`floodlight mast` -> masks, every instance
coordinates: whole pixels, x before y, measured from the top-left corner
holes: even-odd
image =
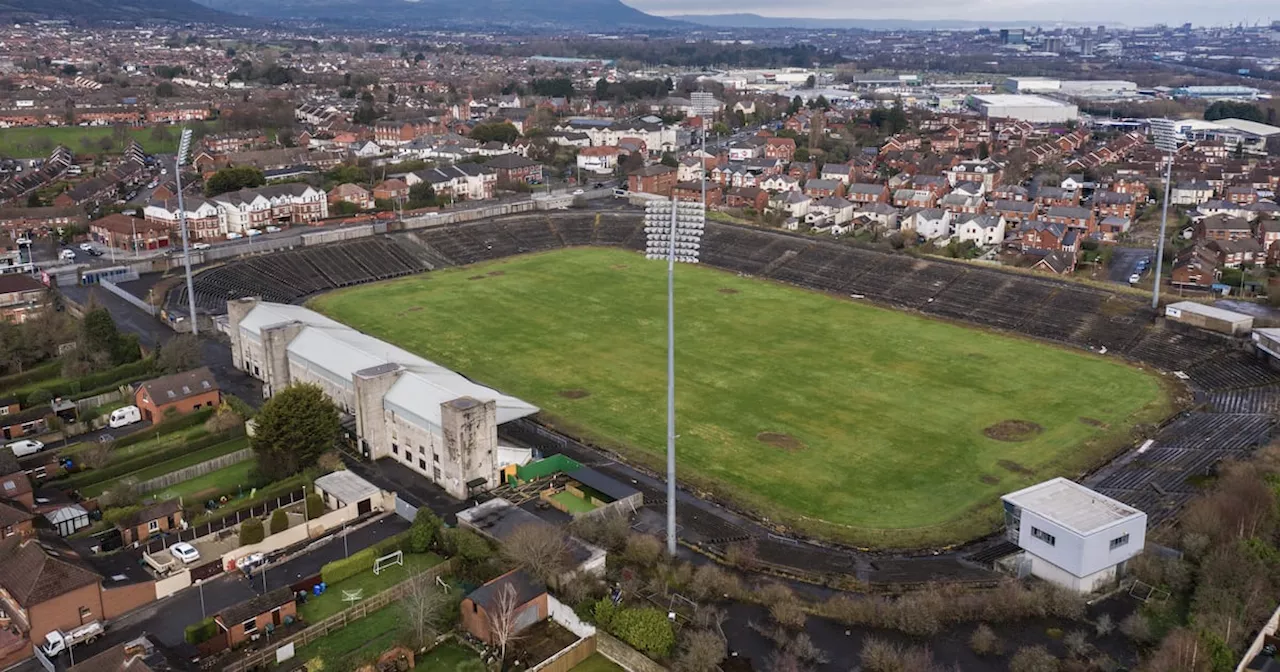
[[[1167,218],[1171,189],[1171,171],[1177,148],[1177,133],[1172,121],[1168,119],[1151,119],[1150,123],[1155,145],[1160,150],[1166,153],[1165,170],[1165,187],[1160,228],[1157,248],[1155,276],[1153,284],[1152,309],[1159,310],[1160,285],[1162,280],[1162,268],[1164,248],[1166,236]]]
[[[192,138],[192,129],[184,128],[181,133],[180,145],[175,160],[175,182],[178,199],[180,226],[183,248],[183,256],[191,332],[193,336],[198,335],[198,327],[191,269],[187,216],[184,204],[181,176],[183,166],[185,166]]]

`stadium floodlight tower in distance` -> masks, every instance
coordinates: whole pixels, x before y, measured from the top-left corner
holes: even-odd
[[[706,193],[708,177],[706,173],[706,147],[707,137],[710,131],[710,121],[714,116],[718,108],[718,102],[712,93],[703,91],[690,93],[692,105],[700,120],[701,132],[701,146],[702,154],[699,158],[701,179],[701,202],[705,213],[707,200]]]
[[[181,177],[182,169],[186,164],[192,138],[192,130],[184,128],[181,133],[181,138],[178,151],[175,159],[174,172],[179,211],[180,226],[183,248],[183,256],[192,336],[198,335],[198,328],[191,270],[189,239],[187,216],[183,199],[183,191]]]
[[[1156,259],[1156,267],[1153,285],[1152,308],[1158,310],[1160,287],[1162,279],[1162,267],[1164,248],[1166,236],[1167,216],[1171,189],[1171,170],[1178,147],[1177,132],[1173,121],[1168,119],[1150,119],[1150,126],[1156,148],[1166,153],[1165,172],[1165,186],[1161,220]]]
[[[667,334],[668,338],[667,383],[667,542],[669,556],[674,556],[676,552],[675,410],[674,269],[676,262],[698,263],[705,220],[705,210],[702,203],[677,200],[674,196],[669,200],[653,200],[647,205],[645,214],[646,258],[658,260],[666,259],[668,263],[668,297]]]

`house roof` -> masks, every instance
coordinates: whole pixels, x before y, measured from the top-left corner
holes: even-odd
[[[1138,510],[1067,479],[1058,477],[1003,496],[1004,501],[1048,519],[1081,536],[1086,536],[1107,528],[1119,522],[1137,517],[1145,518],[1146,514]]]
[[[1063,217],[1075,219],[1087,219],[1092,215],[1091,211],[1087,208],[1071,206],[1052,206],[1045,214],[1050,217]]]
[[[27,608],[50,600],[87,585],[97,584],[101,579],[100,575],[83,565],[81,560],[68,547],[39,539],[22,539],[16,535],[0,541],[0,584],[22,607]]]
[[[208,367],[202,367],[193,370],[161,377],[142,383],[142,387],[153,402],[158,405],[162,405],[179,401],[189,397],[221,389]]]
[[[539,166],[538,162],[526,158],[518,154],[513,153],[496,156],[487,161],[486,165],[492,168],[506,170],[525,168]]]
[[[116,523],[117,527],[122,528],[130,527],[167,517],[181,510],[181,502],[177,499],[171,499],[151,504],[142,508],[131,514],[123,517]]]
[[[631,175],[641,177],[646,177],[662,175],[676,171],[676,168],[660,164],[652,164],[654,165],[645,166],[632,172]]]
[[[153,668],[147,664],[147,655],[145,651],[139,651],[140,647],[134,646],[135,642],[120,644],[67,668],[67,672],[153,672]]]
[[[1225,215],[1215,215],[1205,219],[1203,225],[1206,230],[1220,230],[1251,231],[1249,222],[1242,218]]]
[[[354,504],[376,495],[380,492],[379,488],[349,470],[342,469],[315,479],[315,486],[320,490],[335,497],[344,504]]]
[[[506,586],[514,587],[516,597],[515,601],[517,606],[524,605],[546,592],[546,586],[523,569],[516,569],[485,584],[468,595],[468,599],[489,611],[494,609],[500,597]]]
[[[7,273],[5,274],[0,274],[0,294],[32,291],[43,289],[47,286],[32,277],[22,273]]]
[[[1070,270],[1073,260],[1073,254],[1062,250],[1052,250],[1036,263],[1036,265],[1042,265],[1054,273],[1058,274],[1062,274]]]
[[[268,613],[276,608],[294,601],[296,596],[288,586],[282,586],[267,593],[258,595],[250,599],[227,608],[217,613],[216,617],[221,621],[224,627],[237,625],[264,613]]]
[[[6,502],[0,501],[0,528],[12,526],[28,521],[33,520],[35,516],[24,509]]]

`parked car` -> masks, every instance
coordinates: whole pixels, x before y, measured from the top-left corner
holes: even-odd
[[[104,255],[101,251],[91,248],[85,251],[87,254],[93,257],[100,257]]]
[[[235,240],[243,238],[243,234],[236,232],[228,232],[226,235],[226,239],[231,240]]]
[[[109,428],[118,428],[134,424],[141,421],[141,416],[139,408],[133,405],[129,405],[115,410],[111,414],[109,418]]]
[[[79,245],[79,249],[87,252],[93,250],[94,248],[92,244],[88,242],[84,242]]]
[[[199,560],[200,556],[199,551],[193,546],[186,542],[179,542],[170,547],[170,551],[171,555],[185,564],[190,564]]]
[[[583,189],[576,189],[573,193],[573,195],[582,195],[585,193]]]
[[[261,235],[262,231],[258,229],[248,229],[246,232],[247,235],[251,237]]]
[[[68,260],[72,260],[76,258],[76,254],[74,250],[68,249],[63,249],[59,255],[60,259]]]
[[[282,230],[280,227],[272,225],[273,226],[268,226],[264,229],[268,233],[276,233]]]
[[[1131,285],[1138,283],[1141,279],[1140,273],[1134,273],[1129,277],[1128,281]]]
[[[16,458],[34,454],[40,451],[44,448],[44,444],[37,440],[31,440],[21,440],[8,444],[8,448],[12,451]]]
[[[206,250],[211,248],[212,246],[211,244],[203,242],[198,242],[191,245],[191,249],[198,250]]]

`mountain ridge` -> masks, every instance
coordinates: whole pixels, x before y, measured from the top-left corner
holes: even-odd
[[[244,18],[227,14],[190,0],[0,0],[0,17],[7,21],[61,19],[79,22],[173,21],[187,23],[244,23]]]
[[[682,25],[676,21],[644,13],[617,0],[480,0],[462,5],[452,0],[277,0],[268,4],[257,0],[199,0],[203,5],[220,11],[268,19],[356,22],[368,25],[394,25],[410,29],[443,26],[505,26],[525,28],[559,28],[572,27],[602,29],[671,29]]]
[[[1086,23],[1052,21],[996,21],[950,20],[882,19],[847,19],[796,17],[772,17],[749,13],[725,13],[727,14],[681,15],[670,15],[665,18],[702,26],[721,28],[784,28],[845,30],[850,29],[879,30],[962,30],[984,28],[1010,28],[1057,25],[1090,25]]]

